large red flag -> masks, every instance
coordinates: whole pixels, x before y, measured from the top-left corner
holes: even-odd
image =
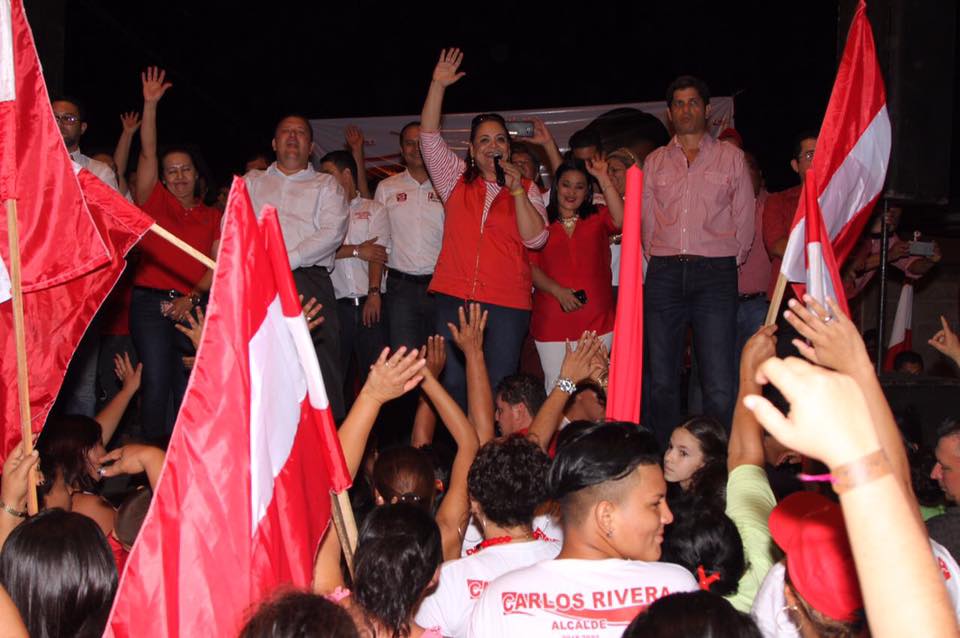
[[[153,221],[103,185],[85,170],[76,175],[54,118],[32,38],[20,0],[0,0],[0,201],[16,201],[21,268],[32,427],[39,432],[61,386],[66,368],[87,326],[126,266],[123,257]],[[10,298],[9,265],[9,241],[6,222],[0,225],[0,394],[0,415],[4,425],[0,447],[0,461],[20,439],[16,355]]]
[[[891,132],[883,81],[877,60],[872,31],[862,0],[853,18],[825,116],[818,137],[813,163],[816,200],[838,264],[842,265],[856,243],[873,207],[881,193],[888,165],[891,146]],[[805,198],[801,198],[794,220],[780,272],[791,282],[805,283]],[[797,285],[797,293],[802,294],[802,285]]]
[[[641,212],[643,173],[639,167],[633,165],[627,172],[625,205],[623,226],[619,296],[617,306],[613,346],[610,365],[606,414],[608,420],[619,420],[639,423],[640,418],[643,347],[643,263],[641,235]]]
[[[306,587],[311,580],[314,556],[330,517],[330,491],[346,489],[350,479],[335,430],[315,354],[294,284],[275,209],[267,207],[258,226],[243,180],[235,179],[227,208],[206,323],[191,379],[174,429],[154,499],[122,577],[106,631],[106,636],[235,636],[251,607],[281,583]]]

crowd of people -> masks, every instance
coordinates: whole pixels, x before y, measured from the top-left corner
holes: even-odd
[[[711,94],[705,82],[689,75],[675,79],[665,93],[670,142],[654,149],[647,139],[611,148],[593,127],[576,133],[563,154],[545,123],[534,119],[530,137],[512,137],[504,117],[490,112],[474,117],[464,158],[449,148],[441,129],[444,94],[464,78],[462,51],[443,50],[430,79],[421,117],[398,131],[403,170],[370,188],[360,129],[345,130],[345,147],[315,158],[311,122],[297,113],[279,118],[273,135],[274,158],[251,157],[244,176],[255,211],[276,206],[294,280],[302,298],[348,470],[354,478],[351,498],[361,532],[350,571],[332,525],[319,546],[311,591],[284,589],[252,610],[232,634],[250,638],[309,636],[639,636],[787,637],[957,635],[960,616],[960,509],[960,421],[944,422],[931,449],[903,436],[881,388],[865,339],[838,306],[788,294],[780,321],[763,326],[801,189],[767,194],[758,163],[731,128],[715,139],[707,130]],[[150,500],[201,337],[213,271],[150,234],[131,255],[128,273],[90,327],[71,364],[57,407],[29,455],[20,444],[5,460],[0,485],[0,624],[11,636],[99,636]],[[162,69],[142,73],[143,110],[121,116],[123,131],[114,153],[87,157],[78,148],[87,122],[79,100],[61,97],[51,103],[70,156],[200,252],[216,258],[224,199],[205,204],[208,189],[195,148],[161,146],[158,130],[158,106],[173,88]],[[643,167],[642,238],[645,263],[642,425],[604,419],[614,331],[627,170],[633,165]],[[843,269],[847,296],[855,299],[879,270],[881,224],[896,230],[900,211],[879,216]],[[940,261],[939,246],[921,255],[891,231],[886,256],[911,282],[927,275]],[[960,367],[960,339],[945,318],[928,343]],[[816,154],[817,132],[801,132],[789,163],[801,178]],[[28,473],[41,470],[40,515],[26,516]],[[138,131],[137,165],[127,164]],[[916,353],[897,364],[916,368]]]

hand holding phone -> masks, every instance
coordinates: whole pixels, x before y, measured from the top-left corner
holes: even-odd
[[[534,134],[534,125],[533,121],[508,121],[506,124],[507,133],[512,137],[532,137]]]

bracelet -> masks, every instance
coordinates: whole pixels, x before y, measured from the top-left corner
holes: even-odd
[[[511,195],[516,196],[524,195],[526,192],[522,187],[518,187],[517,189],[509,191]]]
[[[831,479],[835,493],[839,495],[866,484],[893,472],[882,449],[878,449],[874,452],[833,469]]]
[[[17,510],[7,505],[0,499],[0,509],[1,509],[10,515],[19,518],[26,518],[28,512],[24,510]]]
[[[371,295],[380,295],[381,293],[380,289],[376,287],[371,287],[368,291],[368,296]]]
[[[571,379],[560,377],[556,382],[556,388],[571,395],[575,393],[577,389],[576,385]]]

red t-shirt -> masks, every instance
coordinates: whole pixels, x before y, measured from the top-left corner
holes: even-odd
[[[530,262],[559,284],[573,290],[585,290],[588,302],[576,311],[565,313],[556,298],[548,293],[538,290],[534,291],[531,332],[535,340],[547,342],[579,339],[584,330],[595,330],[599,335],[613,331],[615,317],[612,293],[611,255],[609,237],[618,232],[606,207],[600,207],[598,212],[577,222],[572,236],[568,236],[559,220],[551,223],[548,229],[549,237],[542,250],[530,252]]]
[[[206,273],[207,267],[154,233],[148,232],[139,244],[141,254],[133,285],[166,290],[173,289],[187,295]],[[220,237],[220,212],[201,203],[189,209],[183,207],[177,199],[158,181],[142,209],[163,227],[204,254],[211,255],[213,243]]]

